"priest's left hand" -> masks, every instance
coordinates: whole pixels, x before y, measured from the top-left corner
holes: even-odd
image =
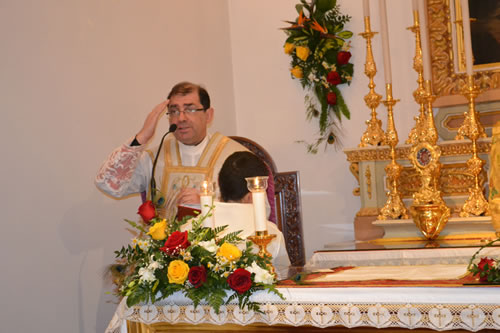
[[[185,189],[181,189],[178,198],[177,204],[200,204],[200,193],[198,189],[194,188],[183,188]]]

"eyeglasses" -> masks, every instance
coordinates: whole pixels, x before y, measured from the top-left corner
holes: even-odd
[[[197,112],[205,111],[207,110],[203,108],[189,107],[186,108],[182,111],[175,107],[171,107],[173,108],[168,108],[168,112],[166,113],[169,117],[174,118],[179,117],[181,113],[184,113],[184,115],[193,115]]]

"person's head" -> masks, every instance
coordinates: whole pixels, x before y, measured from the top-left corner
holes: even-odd
[[[218,180],[221,196],[221,200],[224,202],[249,202],[250,197],[245,178],[249,177],[266,176],[269,174],[267,166],[261,159],[251,152],[245,151],[232,153],[225,161],[219,173]]]
[[[168,106],[169,120],[170,124],[177,124],[177,129],[174,133],[177,140],[186,145],[196,145],[204,139],[207,133],[208,124],[212,121],[214,111],[210,104],[210,98],[208,92],[201,86],[188,82],[181,82],[174,86],[168,95],[169,102]],[[197,110],[193,112],[183,112],[187,110]]]

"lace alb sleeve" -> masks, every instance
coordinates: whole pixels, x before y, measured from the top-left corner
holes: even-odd
[[[146,153],[144,145],[131,147],[126,143],[114,150],[103,164],[96,175],[95,182],[96,186],[104,192],[116,198],[120,198],[130,194],[139,193],[146,190],[149,182],[152,165],[151,159],[148,153]]]

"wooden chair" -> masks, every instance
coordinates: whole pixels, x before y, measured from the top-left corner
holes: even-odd
[[[265,161],[271,170],[274,180],[274,192],[276,212],[276,222],[278,227],[282,232],[284,236],[289,256],[292,266],[303,266],[305,263],[305,256],[301,209],[299,171],[278,172],[275,164],[269,153],[261,146],[248,138],[236,136],[230,136],[230,138],[238,142]]]

